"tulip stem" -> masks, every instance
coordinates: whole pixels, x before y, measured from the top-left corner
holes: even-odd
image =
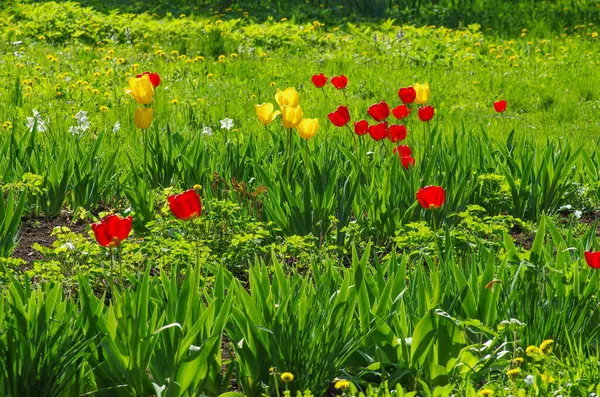
[[[304,141],[304,145],[306,156],[306,166],[307,172],[309,175],[309,176],[311,175],[311,171],[309,161],[309,153],[308,140],[305,139]]]
[[[144,155],[144,174],[146,174],[147,170],[147,129],[143,129],[142,131],[143,137]]]
[[[111,275],[112,275],[114,268],[115,259],[114,258],[113,247],[109,248],[110,260],[110,267]]]
[[[288,150],[288,156],[287,173],[287,177],[291,184],[291,171],[293,152],[292,153],[293,147],[293,129],[291,128],[289,129]]]
[[[200,229],[200,225],[192,219],[192,222],[195,226],[196,231],[195,229],[196,234],[195,238],[196,252],[196,265],[199,269],[200,265],[200,237],[201,233]],[[201,273],[202,275],[202,289],[205,290],[206,286],[206,275],[204,270],[203,269]]]

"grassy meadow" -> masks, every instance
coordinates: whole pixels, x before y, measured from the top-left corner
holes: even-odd
[[[600,1],[500,2],[494,0],[420,1],[241,1],[54,2],[1,1],[0,7],[0,396],[171,396],[409,396],[595,396],[600,394],[600,246],[598,242],[600,182]],[[415,102],[399,94],[415,86]],[[322,72],[328,79],[323,87],[314,80]]]

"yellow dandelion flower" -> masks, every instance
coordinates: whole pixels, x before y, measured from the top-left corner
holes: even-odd
[[[347,380],[337,380],[334,385],[335,389],[340,390],[345,390],[349,388],[350,388],[350,382]]]
[[[548,354],[552,352],[552,346],[554,342],[553,340],[549,339],[547,340],[545,340],[540,344],[539,349],[543,354]]]
[[[521,365],[524,361],[525,360],[521,357],[518,357],[514,359],[513,362],[516,365]]]
[[[270,84],[268,84],[272,87],[275,87],[276,85],[276,83],[274,82],[270,82]]]
[[[552,383],[556,380],[551,376],[545,375],[546,374],[542,374],[540,375],[542,382],[547,383]]]
[[[238,54],[237,53],[233,53],[229,55],[231,56],[229,57],[234,58],[238,58]]]
[[[207,76],[208,79],[212,79],[214,76],[214,74],[210,73],[208,73]]]
[[[111,49],[112,50],[107,51],[107,54],[112,55],[116,54],[115,53],[115,51]]]
[[[480,391],[479,389],[478,395],[483,396],[493,396],[494,392],[493,390],[489,389],[481,389]]]
[[[170,54],[175,56],[179,55],[179,52],[176,50],[172,50],[170,53]]]
[[[195,184],[193,187],[194,190],[198,191],[198,192],[202,190],[202,186],[199,184]]]
[[[527,355],[531,355],[540,354],[540,351],[538,347],[533,345],[531,345],[526,348],[526,353]]]
[[[281,381],[285,383],[286,383],[290,382],[294,380],[294,376],[292,373],[288,372],[283,372],[281,375]]]
[[[7,121],[3,123],[2,126],[3,129],[11,129],[12,127],[12,122],[8,121]]]
[[[506,372],[507,375],[512,378],[516,377],[520,374],[521,370],[520,368],[510,368],[512,369],[508,369]]]
[[[187,56],[184,54],[178,56],[178,60],[182,61],[187,59]]]
[[[92,94],[97,95],[101,92],[97,89],[92,89]]]
[[[124,58],[121,58],[117,59],[116,63],[119,65],[124,63],[125,61],[125,59]]]
[[[99,108],[100,112],[104,113],[108,111],[109,109],[108,107],[103,105],[104,106],[100,106]]]
[[[179,100],[178,99],[174,99],[169,102],[173,105],[175,105],[179,104]]]
[[[226,60],[226,56],[224,55],[219,55],[218,57],[218,61],[220,62],[224,62]]]

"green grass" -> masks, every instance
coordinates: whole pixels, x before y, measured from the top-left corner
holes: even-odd
[[[353,6],[310,10],[299,4],[290,14],[269,18],[265,9],[232,10],[213,15],[210,4],[198,7],[182,2],[137,14],[139,3],[114,13],[91,1],[86,9],[74,3],[12,3],[0,10],[0,151],[0,253],[3,266],[0,276],[0,394],[10,396],[49,395],[190,396],[304,392],[321,397],[341,378],[352,382],[346,394],[421,396],[477,395],[485,387],[499,396],[599,393],[597,309],[599,274],[584,263],[583,251],[597,249],[600,124],[600,57],[596,2],[573,3],[576,13],[534,3],[540,28],[528,23],[498,29],[505,7],[480,15],[481,2],[463,19],[455,19],[456,4],[432,15],[427,5],[417,17],[401,8],[363,19]],[[349,107],[352,122],[368,118],[367,107],[384,99],[393,107],[399,104],[398,88],[428,81],[436,117],[428,124],[418,120],[416,108],[405,122],[415,165],[406,170],[392,150],[398,144],[334,127],[326,116],[342,104]],[[91,232],[78,233],[63,226],[54,230],[52,247],[34,245],[42,258],[28,265],[10,255],[19,237],[19,219],[62,216],[88,223],[110,212],[134,216],[134,234],[113,253],[96,245]],[[266,128],[257,120],[254,105],[275,100],[275,90],[296,87],[305,118],[319,118],[320,130],[310,142],[282,128],[280,116]],[[155,91],[152,128],[139,131],[134,125],[135,101],[125,92],[128,78],[144,71],[159,72],[163,82]],[[169,214],[167,196],[202,184],[203,216],[192,223],[182,223]],[[414,195],[425,185],[443,185],[447,199],[440,210],[422,210]],[[350,78],[347,90],[315,89],[310,76],[321,72]],[[506,113],[494,113],[493,103],[500,98],[509,101]],[[545,340],[553,340],[553,351],[531,352]],[[126,272],[125,279],[113,273],[112,256]],[[531,6],[520,2],[510,23]],[[292,371],[295,381],[283,384],[280,374]],[[434,20],[456,28],[421,25]],[[226,117],[234,122],[231,130],[220,126]]]

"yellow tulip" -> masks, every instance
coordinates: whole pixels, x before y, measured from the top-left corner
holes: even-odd
[[[138,129],[145,129],[149,128],[152,122],[153,113],[153,109],[151,108],[138,107],[135,113],[134,120],[135,124]]]
[[[284,106],[281,113],[282,115],[283,126],[286,128],[295,128],[299,125],[303,118],[303,112],[301,106]]]
[[[149,104],[153,99],[154,92],[154,88],[148,75],[144,74],[140,78],[134,77],[130,78],[128,82],[129,86],[129,92],[132,97],[140,104]]]
[[[413,87],[415,89],[416,95],[415,104],[424,104],[428,102],[430,97],[430,90],[429,83],[422,84],[418,83],[415,83]]]
[[[299,97],[298,93],[295,88],[290,87],[285,89],[284,91],[277,89],[275,97],[276,101],[281,108],[288,106],[295,107],[299,105]]]
[[[255,110],[258,117],[261,123],[265,126],[269,124],[273,121],[275,117],[281,113],[280,111],[274,111],[274,105],[271,103],[264,103],[259,105],[257,103],[255,106]]]
[[[298,133],[301,138],[308,140],[312,139],[317,133],[319,128],[319,121],[317,118],[313,119],[304,118],[298,126]]]

